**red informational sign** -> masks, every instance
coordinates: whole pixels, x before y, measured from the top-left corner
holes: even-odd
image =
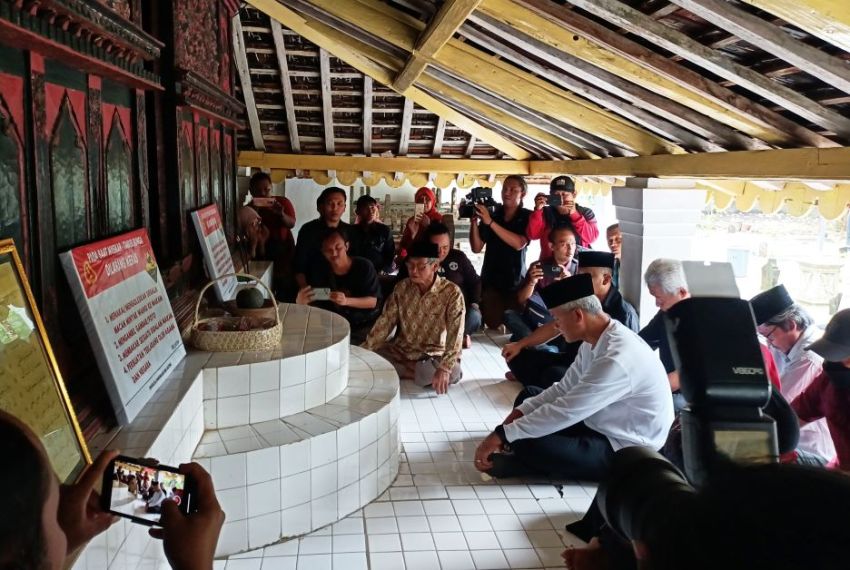
[[[217,205],[213,204],[195,211],[191,214],[201,245],[207,271],[212,279],[234,273],[235,271]],[[238,283],[234,276],[216,281],[214,287],[221,302],[233,299],[236,293]]]
[[[59,255],[79,308],[102,375],[105,379],[117,417],[122,424],[130,423],[153,394],[160,381],[170,373],[185,355],[185,350],[146,231],[142,229],[73,249]]]

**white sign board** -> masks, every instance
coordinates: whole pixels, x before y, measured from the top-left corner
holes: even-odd
[[[140,229],[105,240],[78,247],[59,255],[79,309],[101,373],[104,378],[118,420],[122,425],[131,422],[151,397],[160,383],[177,365],[186,354],[181,336],[145,229]]]
[[[190,213],[196,229],[203,253],[204,262],[211,279],[215,279],[224,275],[235,273],[235,269],[225,235],[221,218],[216,205],[213,204]],[[213,286],[221,302],[232,300],[235,296],[237,289],[237,280],[234,276],[214,282]]]

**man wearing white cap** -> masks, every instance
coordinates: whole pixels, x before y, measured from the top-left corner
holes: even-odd
[[[475,468],[496,477],[538,475],[569,479],[599,480],[603,477],[614,452],[624,447],[643,446],[657,450],[663,446],[673,419],[672,397],[663,367],[647,344],[635,333],[605,313],[594,291],[591,275],[581,274],[560,281],[543,290],[544,301],[555,319],[559,331],[568,342],[583,341],[576,358],[562,379],[545,390],[528,386],[517,398],[514,411],[478,447],[475,457]]]

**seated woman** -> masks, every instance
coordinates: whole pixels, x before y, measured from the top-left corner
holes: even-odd
[[[15,417],[0,410],[0,456],[7,459],[0,467],[0,484],[6,491],[0,497],[0,568],[57,569],[70,567],[78,550],[97,535],[107,530],[118,518],[100,508],[100,497],[94,486],[99,488],[107,466],[119,453],[115,451],[106,451],[84,470],[74,485],[59,485],[43,446],[36,435]],[[181,471],[197,482],[197,511],[188,516],[181,515],[175,502],[167,502],[162,508],[161,527],[150,531],[151,536],[163,540],[163,548],[171,568],[182,570],[212,569],[214,553],[225,516],[216,498],[211,477],[200,465],[192,463],[179,466]]]
[[[351,326],[351,344],[361,344],[380,313],[381,287],[375,270],[371,262],[361,257],[353,257],[348,254],[349,240],[345,230],[341,228],[329,228],[323,237],[321,244],[321,253],[326,263],[314,263],[306,277],[308,285],[300,290],[296,299],[297,304],[312,304],[339,314],[345,318]],[[327,298],[318,294],[320,289],[331,290]]]

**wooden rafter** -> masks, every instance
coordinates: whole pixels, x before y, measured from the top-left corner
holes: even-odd
[[[280,79],[281,87],[283,92],[289,137],[290,144],[292,152],[297,153],[301,152],[298,131],[298,126],[295,111],[291,80],[289,74],[287,55],[282,29],[279,23],[272,18],[270,22],[275,51],[278,62],[278,66],[280,73]]]
[[[470,133],[469,138],[464,155],[468,158],[472,157],[476,141],[476,137]]]
[[[408,152],[413,114],[413,108],[414,102],[410,99],[405,99],[402,117],[400,139],[398,150],[398,156],[405,156]]]
[[[428,62],[453,35],[482,0],[446,0],[428,25],[421,33],[417,40],[414,50],[407,60],[403,69],[399,72],[394,81],[393,86],[397,91],[402,92],[415,83],[426,67]]]
[[[672,156],[645,156],[629,158],[612,158],[597,160],[567,161],[530,161],[530,174],[569,174],[579,176],[597,176],[601,175],[651,177],[715,178],[767,179],[844,180],[850,179],[850,147],[824,149],[810,148],[761,151],[744,151],[720,153],[701,153]]]
[[[265,149],[257,107],[254,97],[245,47],[244,37],[239,13],[232,20],[232,33],[234,56],[234,60],[240,80],[254,148],[261,150]]]
[[[485,0],[480,9],[499,20],[514,24],[525,32],[536,36],[553,46],[674,100],[678,101],[702,113],[750,135],[773,144],[792,146],[801,143],[821,147],[838,146],[834,142],[745,97],[738,94],[590,19],[548,0]]]
[[[368,75],[384,85],[391,86],[393,77],[392,73],[387,66],[375,61],[388,61],[385,55],[372,48],[309,17],[298,14],[274,0],[249,0],[249,3],[306,39],[332,53],[337,57],[362,73]],[[515,159],[530,159],[530,153],[503,136],[465,116],[419,89],[412,87],[405,93],[418,104],[432,112],[444,117],[453,124]],[[373,54],[380,59],[373,60],[366,54]],[[399,61],[398,69],[403,65]]]
[[[766,22],[760,18],[725,2],[714,0],[672,0],[676,4],[726,30],[743,40],[783,60],[846,93],[850,93],[850,68],[844,60],[830,55],[814,47],[796,39],[778,27]]]
[[[442,153],[444,135],[446,124],[445,118],[438,117],[434,138],[434,142],[432,152],[432,157],[439,158]]]
[[[579,97],[554,86],[544,80],[511,65],[494,59],[478,49],[456,40],[450,40],[436,55],[432,62],[463,74],[482,87],[494,91],[522,105],[539,109],[568,121],[576,127],[640,154],[678,153],[683,152],[682,148],[640,128]],[[312,4],[359,27],[370,35],[380,37],[409,52],[413,50],[416,36],[424,25],[417,20],[411,20],[384,4],[372,6],[370,2],[338,2],[334,0],[311,0]]]
[[[363,142],[364,152],[368,157],[372,152],[372,113],[373,91],[373,81],[371,77],[364,75],[363,80],[363,105],[362,109],[363,127]]]
[[[627,101],[614,96],[590,83],[577,79],[570,75],[548,68],[515,50],[503,44],[490,35],[465,27],[462,32],[465,37],[472,39],[509,61],[548,79],[554,83],[581,95],[623,117],[689,149],[710,152],[722,151],[724,148],[688,131],[680,126],[669,121],[659,118]],[[500,31],[499,37],[523,44],[524,48],[529,48],[529,42],[523,42],[521,36],[525,35],[484,16],[476,21],[490,20],[491,24]],[[550,64],[557,66],[559,61],[546,58]],[[604,74],[603,70],[596,70]]]
[[[333,120],[332,93],[329,56],[328,52],[324,49],[320,49],[319,55],[321,80],[322,104],[322,110],[324,127],[325,147],[327,154],[332,155],[335,153],[334,125]]]
[[[654,20],[617,0],[568,0],[571,4],[586,10],[654,43],[744,88],[765,98],[822,127],[835,132],[845,139],[850,139],[850,119],[821,105],[805,96],[751,69],[736,63],[723,54],[705,46],[681,32]],[[731,14],[734,7],[724,2],[723,10]],[[762,33],[767,34],[765,28],[771,26],[756,18],[762,26]],[[680,0],[676,4],[697,7],[686,0]],[[756,33],[748,33],[746,40],[755,39]],[[707,5],[712,0],[697,0]],[[777,33],[785,33],[777,29]]]
[[[841,0],[741,0],[747,3],[766,11],[802,29],[824,41],[850,52],[850,4]]]
[[[499,159],[447,159],[425,158],[330,156],[298,154],[280,154],[251,151],[244,151],[238,154],[238,165],[259,168],[292,170],[296,169],[311,170],[320,170],[333,169],[338,171],[403,172],[469,173],[528,174],[529,162]]]
[[[499,55],[538,73],[547,68],[496,40],[493,36],[498,35],[501,39],[583,81],[583,85],[594,85],[623,100],[632,102],[634,106],[664,118],[671,124],[678,124],[711,142],[730,150],[754,150],[770,148],[763,142],[744,135],[716,120],[706,116],[674,100],[667,98],[572,55],[559,50],[485,14],[477,13],[469,18],[490,34],[482,33],[467,25],[461,28],[461,34],[484,45]],[[551,71],[547,70],[544,75],[549,76]]]

